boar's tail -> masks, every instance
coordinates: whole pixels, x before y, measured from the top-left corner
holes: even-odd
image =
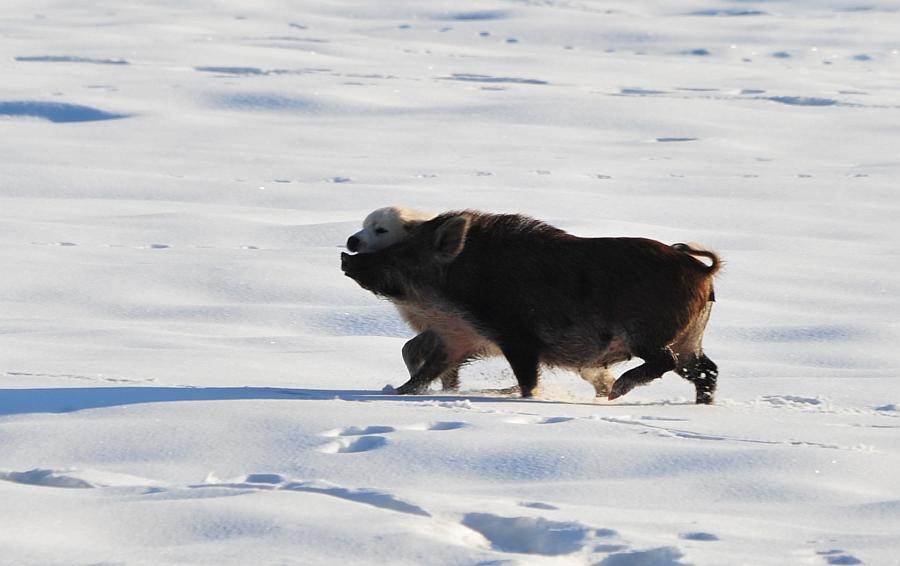
[[[697,244],[690,244],[679,243],[671,245],[673,248],[684,252],[695,257],[702,257],[710,260],[710,264],[702,263],[710,276],[718,272],[722,264],[721,260],[715,252],[708,250]]]

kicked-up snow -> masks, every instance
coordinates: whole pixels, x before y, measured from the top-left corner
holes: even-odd
[[[130,564],[560,564],[613,566],[898,564],[900,549],[900,243],[898,239],[900,8],[891,0],[461,1],[84,2],[7,0],[0,9],[0,509],[0,565]],[[390,394],[407,379],[399,348],[411,335],[391,305],[362,290],[340,272],[339,250],[372,209],[395,204],[436,212],[461,208],[530,214],[581,236],[646,236],[666,242],[701,242],[726,260],[704,346],[721,371],[716,405],[694,406],[692,385],[671,374],[614,402],[594,399],[592,387],[569,372],[546,371],[533,401],[498,392],[516,382],[503,360],[484,360],[463,369],[460,393]]]

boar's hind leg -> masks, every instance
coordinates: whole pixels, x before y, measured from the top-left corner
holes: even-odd
[[[433,380],[447,371],[450,365],[446,351],[438,335],[431,331],[426,331],[407,341],[402,350],[402,355],[410,375],[410,379],[396,390],[398,394],[415,394],[423,392]],[[449,371],[456,374],[456,367]]]
[[[615,378],[608,368],[604,367],[579,368],[579,373],[582,378],[592,384],[598,397],[605,397],[609,395]]]
[[[696,404],[711,404],[714,399],[718,374],[717,365],[702,352],[702,339],[704,330],[709,318],[713,302],[708,302],[705,307],[693,323],[688,328],[677,344],[673,345],[673,349],[676,353],[678,361],[676,370],[679,375],[694,384],[696,391]]]
[[[670,349],[666,348],[655,353],[640,357],[644,359],[645,363],[626,372],[616,380],[608,397],[609,401],[624,395],[636,387],[647,383],[662,376],[665,372],[676,369],[675,357]]]
[[[709,404],[713,403],[716,388],[718,373],[717,365],[704,354],[694,356],[690,356],[686,363],[680,362],[676,370],[679,375],[694,384],[696,391],[696,404]]]

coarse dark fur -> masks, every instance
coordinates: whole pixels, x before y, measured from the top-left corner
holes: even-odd
[[[541,364],[576,369],[593,384],[598,394],[607,394],[612,400],[672,369],[695,385],[698,403],[712,403],[716,386],[717,366],[702,352],[702,335],[710,313],[713,296],[713,276],[721,265],[717,254],[682,244],[671,246],[645,238],[579,238],[535,219],[517,215],[496,215],[467,211],[446,213],[417,226],[403,241],[374,253],[342,256],[342,270],[362,287],[391,300],[417,316],[431,332],[410,347],[429,354],[419,357],[411,379],[397,391],[403,393],[420,391],[442,373],[473,357],[502,354],[509,360],[523,397],[531,397]],[[614,384],[608,366],[634,357],[642,358],[645,363],[624,373]],[[694,256],[710,259],[709,266]]]

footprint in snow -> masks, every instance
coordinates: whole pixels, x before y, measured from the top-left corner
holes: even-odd
[[[25,471],[6,471],[0,470],[0,481],[4,481],[26,485],[56,488],[85,489],[111,487],[135,487],[156,488],[165,485],[161,482],[126,474],[98,470],[68,469],[48,469],[36,468]]]
[[[505,422],[509,424],[556,424],[574,420],[574,417],[567,417],[563,416],[553,417],[516,416],[506,420]]]
[[[827,98],[815,97],[793,96],[773,96],[769,97],[762,97],[765,100],[792,106],[798,106],[815,107],[841,105],[841,103],[837,100]]]
[[[482,534],[490,543],[493,549],[502,552],[533,554],[547,556],[557,556],[574,553],[582,549],[591,534],[592,529],[578,522],[566,522],[552,521],[539,517],[506,517],[485,513],[467,513],[462,520],[463,525]]]
[[[550,556],[560,556],[579,552],[591,545],[595,553],[616,553],[606,557],[600,564],[619,566],[645,564],[672,566],[680,565],[681,552],[672,547],[636,552],[622,552],[629,550],[629,546],[615,540],[619,535],[616,530],[605,528],[594,529],[576,521],[553,521],[540,517],[507,517],[486,513],[469,513],[464,516],[462,524],[484,536],[495,550],[503,552]],[[522,502],[521,506],[538,509],[557,509],[553,506],[534,502]]]
[[[341,437],[320,447],[318,450],[323,453],[329,454],[366,452],[380,448],[388,444],[387,438],[380,436],[360,436],[358,437]]]
[[[331,437],[363,436],[385,434],[395,432],[401,429],[413,431],[437,431],[456,430],[468,426],[468,423],[459,421],[436,421],[428,423],[417,423],[400,427],[396,427],[384,425],[356,426],[352,426],[334,429],[323,432],[320,436]]]
[[[399,431],[397,427],[381,425],[360,426],[351,426],[324,431],[321,435],[327,437],[336,439],[319,447],[318,452],[330,454],[367,452],[387,445],[388,439],[382,435]],[[452,421],[439,421],[428,423],[418,423],[401,427],[410,431],[440,431],[457,430],[467,426],[466,422]]]
[[[204,483],[187,486],[186,490],[177,488],[165,496],[184,497],[191,491],[213,489],[226,490],[237,490],[247,492],[263,490],[268,491],[288,491],[320,494],[392,511],[427,517],[432,516],[423,508],[398,498],[391,493],[369,488],[347,488],[321,480],[306,481],[300,480],[291,480],[279,474],[257,473],[229,480],[221,480],[210,474]]]
[[[330,430],[322,433],[322,436],[331,437],[358,436],[382,434],[388,433],[396,431],[395,427],[387,426],[374,425],[362,427],[353,426]]]
[[[807,408],[816,407],[823,408],[828,405],[828,401],[820,397],[810,397],[794,395],[769,395],[761,397],[761,400],[774,406],[782,406],[798,408]]]
[[[442,422],[423,423],[419,423],[402,427],[407,430],[424,431],[438,431],[457,430],[468,426],[466,422],[452,421],[440,421]]]
[[[610,555],[594,566],[631,566],[642,565],[665,566],[681,566],[686,563],[680,561],[684,554],[675,547],[663,547],[654,549],[616,553]]]
[[[686,142],[697,141],[699,138],[689,137],[658,137],[651,141],[658,143],[673,143]]]
[[[720,540],[718,536],[714,534],[705,532],[689,532],[680,534],[679,537],[684,540],[699,541],[716,541]]]
[[[5,116],[43,119],[55,123],[85,122],[124,119],[132,115],[111,112],[92,107],[74,104],[33,100],[17,100],[15,101],[0,101],[0,116]]]
[[[546,503],[538,502],[520,502],[519,505],[523,507],[544,510],[558,510],[559,508],[555,506]]]
[[[855,565],[864,563],[861,560],[849,554],[845,553],[845,551],[836,549],[817,552],[819,556],[823,557],[827,564],[832,565]]]

